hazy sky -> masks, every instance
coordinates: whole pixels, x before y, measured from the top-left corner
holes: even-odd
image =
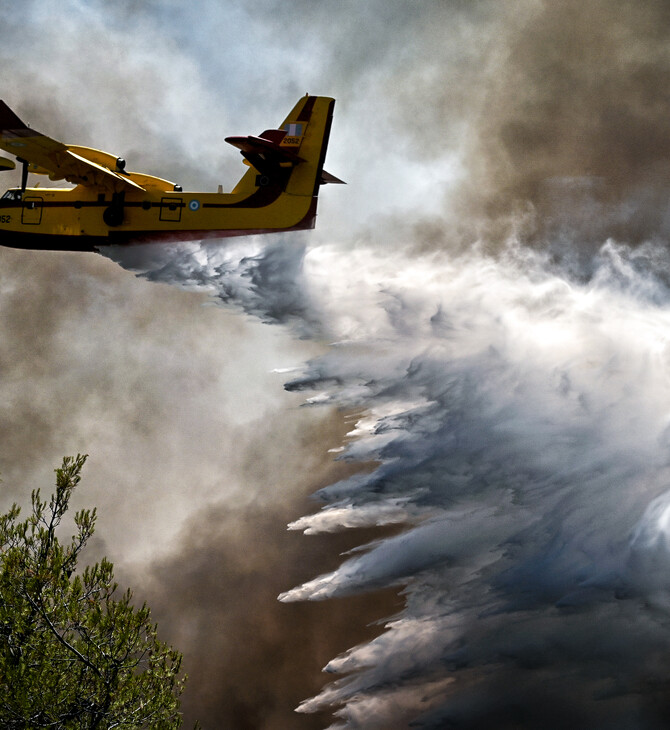
[[[32,487],[48,489],[63,454],[90,453],[76,505],[97,505],[101,519],[88,559],[108,554],[120,578],[151,604],[163,638],[183,650],[190,679],[183,706],[186,719],[209,728],[300,728],[491,727],[575,727],[665,727],[668,719],[668,421],[670,99],[670,10],[665,2],[504,0],[412,2],[406,0],[259,2],[212,0],[27,0],[0,9],[3,98],[27,123],[52,137],[124,156],[129,167],[177,181],[187,189],[230,189],[245,168],[223,137],[257,132],[277,124],[305,91],[337,98],[327,169],[349,184],[322,189],[317,229],[306,234],[81,254],[0,250],[0,506],[27,502]]]

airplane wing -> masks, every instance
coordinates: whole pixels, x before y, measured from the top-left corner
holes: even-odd
[[[145,190],[128,178],[88,158],[83,153],[87,148],[66,145],[27,127],[4,102],[0,100],[0,148],[17,156],[20,161],[27,161],[29,171],[48,175],[53,180],[64,179],[72,183],[96,187],[113,193],[131,189]],[[98,156],[116,159],[111,154],[98,152]]]

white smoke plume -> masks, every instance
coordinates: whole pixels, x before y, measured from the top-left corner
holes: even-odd
[[[207,287],[212,296],[267,321],[288,324],[299,335],[331,340],[329,353],[310,362],[285,385],[305,392],[307,404],[330,403],[361,415],[338,457],[376,466],[318,491],[323,508],[289,525],[310,534],[364,526],[399,524],[402,530],[348,555],[340,567],[281,594],[280,601],[320,600],[393,586],[402,589],[406,607],[390,620],[379,637],[330,661],[326,671],[345,675],[298,708],[301,713],[334,708],[340,728],[443,727],[496,727],[660,726],[668,711],[663,696],[667,673],[670,542],[670,379],[670,255],[650,245],[632,249],[609,240],[581,276],[511,242],[495,259],[476,250],[460,256],[434,252],[413,258],[371,250],[255,241],[235,247],[180,243],[165,251],[149,247],[107,252],[152,280]]]

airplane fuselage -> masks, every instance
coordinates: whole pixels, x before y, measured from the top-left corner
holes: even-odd
[[[251,193],[215,193],[147,190],[125,192],[122,200],[81,185],[73,188],[28,188],[22,193],[19,189],[9,190],[0,200],[0,245],[18,248],[91,251],[105,245],[236,236],[265,232],[308,229],[314,227],[316,199],[312,196],[290,194],[273,185],[259,188]]]

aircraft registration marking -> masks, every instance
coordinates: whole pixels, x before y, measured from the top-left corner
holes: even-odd
[[[0,223],[10,223],[11,221],[11,216],[9,215],[3,215],[1,216],[0,217]]]

